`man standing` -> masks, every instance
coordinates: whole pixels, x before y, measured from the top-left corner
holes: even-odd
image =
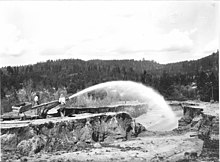
[[[34,102],[35,106],[38,105],[39,105],[39,95],[37,93],[36,96],[34,98]]]
[[[66,102],[65,96],[62,94],[61,93],[59,100],[60,105],[61,103],[59,111],[62,118],[63,117],[65,116],[65,111],[64,110]]]
[[[39,94],[37,92],[34,98],[34,106],[36,106],[40,104],[39,101]],[[38,108],[37,110],[36,108],[35,115],[39,115],[40,113],[40,109]]]

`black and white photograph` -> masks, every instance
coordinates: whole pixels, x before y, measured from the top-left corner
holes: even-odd
[[[219,162],[219,55],[220,33],[220,2],[211,0],[175,1],[160,0],[155,1],[113,0],[41,0],[37,1],[17,0],[8,1],[2,0],[0,4],[0,54],[1,120],[0,124],[1,136],[1,150],[0,154],[2,162]]]

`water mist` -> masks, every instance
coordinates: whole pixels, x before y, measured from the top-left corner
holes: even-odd
[[[177,127],[177,121],[175,115],[169,105],[167,104],[162,95],[161,95],[153,89],[142,84],[131,81],[109,81],[111,82],[107,82],[95,85],[85,89],[69,97],[69,99],[77,97],[77,98],[90,92],[94,92],[102,90],[103,90],[108,94],[104,97],[107,98],[115,98],[114,104],[120,103],[124,103],[128,102],[132,103],[144,104],[145,106],[145,111],[141,114],[139,116],[135,116],[135,118],[136,122],[140,123],[145,126],[148,130],[157,131],[168,131],[173,129]]]

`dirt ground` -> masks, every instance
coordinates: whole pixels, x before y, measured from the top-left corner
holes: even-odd
[[[84,150],[72,152],[67,152],[63,151],[50,154],[39,153],[30,157],[23,157],[24,160],[31,161],[39,161],[37,162],[44,161],[101,161],[105,162],[112,161],[156,161],[177,161],[185,158],[184,156],[185,152],[195,152],[199,155],[202,150],[203,141],[195,137],[190,137],[194,132],[189,132],[184,134],[178,135],[171,135],[167,131],[167,135],[162,136],[158,134],[151,136],[140,137],[133,139],[129,141],[116,141],[112,144],[100,143],[94,143],[92,147]]]
[[[138,137],[127,141],[117,141],[110,143],[90,143],[88,148],[83,149],[63,151],[59,151],[52,153],[46,153],[42,152],[26,157],[18,157],[16,162],[25,161],[32,161],[41,162],[50,161],[54,162],[69,161],[78,161],[82,162],[89,161],[101,161],[105,162],[114,161],[119,161],[123,162],[127,161],[131,162],[148,161],[167,161],[171,162],[182,161],[194,161],[198,162],[202,160],[190,155],[194,155],[198,156],[202,153],[203,145],[204,141],[198,138],[193,130],[188,130],[181,132],[170,131],[162,132],[154,132],[152,133],[146,132],[142,134]],[[201,102],[189,101],[187,102],[199,103],[204,109],[204,113],[216,116],[220,115],[219,114],[219,103],[209,103]],[[182,115],[182,110],[177,108],[174,112],[178,120]],[[144,118],[139,118],[139,120],[147,120]],[[172,125],[172,127],[177,127],[177,125]],[[152,117],[152,123],[154,118]]]

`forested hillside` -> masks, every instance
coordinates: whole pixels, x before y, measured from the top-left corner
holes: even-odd
[[[90,86],[98,83],[115,80],[130,80],[142,83],[153,87],[161,93],[168,99],[177,99],[181,100],[188,99],[197,99],[199,98],[204,101],[210,101],[210,99],[218,100],[219,89],[218,85],[219,77],[219,50],[217,52],[198,60],[180,62],[168,64],[160,64],[153,61],[149,61],[143,60],[139,61],[131,60],[95,60],[85,61],[77,59],[69,59],[43,62],[32,65],[12,67],[10,66],[0,68],[1,78],[1,100],[2,106],[8,103],[13,104],[17,102],[32,100],[29,96],[32,92],[43,91],[54,93],[60,89],[64,89],[67,94],[71,94]],[[26,96],[21,99],[18,95],[22,90],[24,91]]]

